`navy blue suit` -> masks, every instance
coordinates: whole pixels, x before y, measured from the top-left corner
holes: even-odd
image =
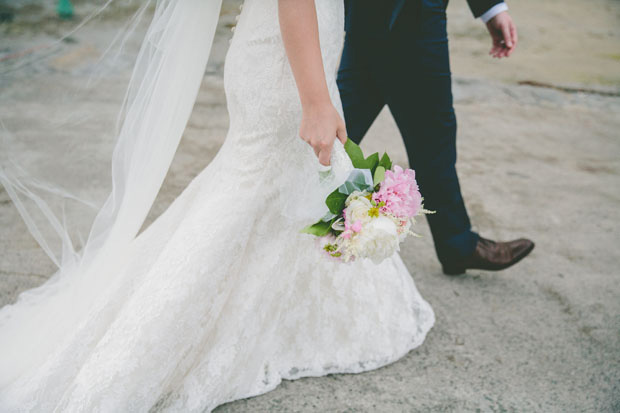
[[[338,75],[338,82],[349,138],[359,143],[383,107],[388,106],[397,124],[406,146],[410,165],[416,172],[416,177],[427,209],[436,210],[436,214],[427,216],[439,260],[445,264],[454,259],[465,258],[473,253],[480,236],[472,231],[468,215],[462,198],[456,170],[456,119],[453,106],[446,21],[447,0],[345,0],[345,21],[346,39]],[[475,17],[480,15],[502,0],[468,0]]]

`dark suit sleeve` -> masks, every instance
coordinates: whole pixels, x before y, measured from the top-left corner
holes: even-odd
[[[498,4],[503,2],[503,0],[468,0],[468,3],[475,17],[477,18],[479,17],[494,6]]]

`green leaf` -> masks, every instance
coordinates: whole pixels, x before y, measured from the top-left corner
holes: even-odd
[[[348,196],[348,195],[339,191],[339,189],[334,190],[327,198],[325,202],[331,213],[338,215],[341,213],[345,206],[345,202]]]
[[[351,160],[354,167],[358,168],[360,163],[364,163],[364,156],[362,151],[360,147],[354,142],[348,138],[344,145],[345,152],[348,154]]]
[[[382,182],[384,180],[385,176],[385,168],[382,166],[377,166],[376,170],[375,170],[373,182],[375,186]]]
[[[384,153],[384,154],[378,164],[387,170],[390,170],[392,167],[392,162],[390,158],[387,153]]]
[[[330,232],[332,221],[328,221],[326,222],[321,220],[316,223],[308,226],[302,229],[301,232],[313,235],[320,237],[326,235]]]
[[[392,164],[390,159],[385,153],[380,161],[379,153],[375,153],[365,158],[362,149],[350,139],[348,139],[344,146],[346,152],[349,156],[354,167],[358,169],[370,169],[373,175],[378,165],[382,165],[386,170],[391,168]]]
[[[364,160],[366,167],[364,168],[371,170],[371,173],[374,174],[374,172],[379,163],[379,155],[378,153],[374,153]]]

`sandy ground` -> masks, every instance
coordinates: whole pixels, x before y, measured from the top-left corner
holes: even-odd
[[[426,224],[419,225],[425,239],[406,241],[402,255],[421,292],[437,312],[437,322],[424,344],[391,366],[359,375],[336,375],[285,382],[272,393],[219,407],[218,412],[400,412],[423,411],[561,412],[578,411],[607,412],[620,411],[620,277],[619,273],[620,165],[620,3],[616,0],[513,1],[510,6],[521,31],[519,50],[509,61],[497,61],[485,56],[490,45],[481,23],[472,19],[464,1],[452,1],[449,10],[455,101],[459,121],[458,166],[463,191],[474,227],[484,236],[502,240],[528,235],[538,244],[532,255],[517,266],[501,273],[474,271],[459,277],[442,276]],[[51,131],[57,139],[86,136],[81,147],[73,149],[97,171],[107,165],[92,155],[110,150],[112,125],[118,95],[132,65],[123,57],[87,95],[78,97],[82,102],[79,121],[60,116],[75,108],[75,97],[53,106],[42,104],[46,97],[84,80],[83,72],[98,56],[117,27],[113,14],[59,45],[53,59],[15,71],[0,79],[0,115],[7,128],[27,143],[29,131],[41,130],[45,119],[63,119],[57,123],[74,126],[64,134]],[[217,152],[228,126],[222,83],[222,65],[238,1],[227,1],[214,53],[185,136],[146,225],[158,216]],[[13,302],[19,292],[42,283],[55,268],[31,237],[5,192],[0,193],[0,305]],[[16,13],[13,23],[0,23],[0,58],[47,42],[70,27],[70,22],[60,25],[34,0]],[[53,156],[58,147],[52,140],[47,148],[28,148],[20,161],[65,178],[84,197],[97,202],[106,194],[86,176],[75,177],[58,168]],[[382,113],[363,143],[365,150],[388,150],[398,164],[407,164],[403,146],[389,112]],[[517,84],[523,80],[564,87],[586,89],[594,93],[576,93]],[[15,59],[0,60],[0,70],[15,69]],[[77,5],[82,14],[92,8],[88,3]],[[87,226],[90,218],[87,214],[79,225]]]

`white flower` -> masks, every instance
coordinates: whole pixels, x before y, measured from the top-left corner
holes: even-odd
[[[366,198],[369,194],[369,192],[365,191],[353,191],[347,198],[344,205],[348,206],[352,201],[362,197]]]
[[[372,207],[370,200],[364,196],[365,194],[359,191],[355,191],[347,198],[346,203],[346,208],[345,213],[347,222],[352,224],[359,220],[363,224],[370,221],[371,218],[368,212]]]
[[[352,238],[349,247],[351,254],[357,257],[366,257],[371,259],[374,263],[378,264],[386,258],[392,256],[395,252],[399,250],[399,235],[397,226],[392,219],[385,216],[380,216],[364,224],[361,231]]]

